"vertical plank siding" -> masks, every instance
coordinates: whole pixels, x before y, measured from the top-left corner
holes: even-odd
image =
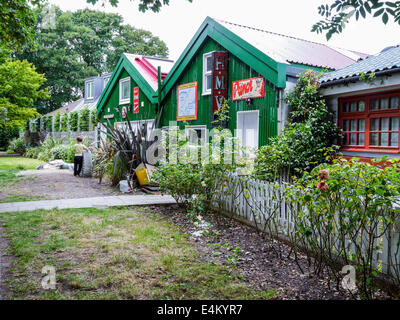
[[[177,103],[177,87],[182,84],[194,82],[198,82],[198,93],[197,97],[198,109],[197,120],[187,121],[186,123],[178,122],[178,124],[181,129],[186,125],[205,125],[211,129],[211,118],[212,106],[211,95],[202,95],[203,65],[203,54],[215,51],[226,50],[225,48],[210,38],[207,38],[178,80],[169,92],[163,102],[163,113],[161,118],[160,127],[168,126],[170,121],[176,121]],[[259,146],[264,145],[268,143],[270,137],[276,136],[277,132],[277,88],[266,78],[265,89],[265,97],[256,99],[252,99],[252,103],[249,107],[245,100],[237,101],[231,101],[230,107],[228,128],[234,133],[237,125],[237,112],[242,111],[259,110]],[[236,81],[260,76],[260,74],[253,70],[244,62],[239,59],[229,51],[228,94],[228,99],[232,98],[232,82]]]

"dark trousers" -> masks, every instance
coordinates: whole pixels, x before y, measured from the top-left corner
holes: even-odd
[[[74,159],[74,176],[80,175],[80,174],[82,167],[83,160],[83,156],[75,156]]]

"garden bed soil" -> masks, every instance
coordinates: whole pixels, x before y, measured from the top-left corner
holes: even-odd
[[[195,245],[205,260],[230,265],[243,276],[245,280],[254,286],[265,290],[272,289],[279,293],[278,299],[287,300],[346,300],[355,299],[350,294],[336,290],[336,284],[332,282],[328,286],[328,278],[323,276],[319,277],[307,273],[307,261],[305,256],[299,257],[299,262],[305,272],[303,275],[292,256],[288,257],[290,252],[290,247],[280,242],[267,240],[257,233],[254,229],[235,220],[221,215],[217,213],[204,215],[203,219],[212,224],[205,236],[192,236],[196,228],[193,222],[193,218],[187,216],[185,210],[176,205],[168,206],[151,207],[152,211],[172,221],[183,229],[183,231],[191,235],[190,239]],[[234,264],[228,260],[234,257],[238,261]],[[233,255],[234,248],[238,248],[239,254]],[[282,257],[277,254],[280,246]]]
[[[17,175],[24,177],[20,181],[14,182],[5,189],[1,190],[0,196],[0,200],[8,197],[17,195],[33,197],[37,197],[37,200],[52,199],[64,199],[81,198],[105,196],[117,195],[121,195],[118,188],[111,187],[108,181],[104,181],[100,185],[97,178],[75,177],[72,170],[52,169],[44,169],[42,170],[32,170],[22,171]],[[139,189],[133,194],[144,194]]]

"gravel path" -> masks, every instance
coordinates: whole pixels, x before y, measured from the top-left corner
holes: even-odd
[[[36,197],[39,199],[65,199],[90,197],[107,196],[120,194],[116,188],[112,188],[104,182],[102,184],[98,184],[98,179],[94,178],[90,178],[74,177],[72,170],[50,169],[43,170],[34,170],[22,171],[17,175],[22,176],[19,182],[16,182],[1,191],[0,196],[0,200],[15,195]]]

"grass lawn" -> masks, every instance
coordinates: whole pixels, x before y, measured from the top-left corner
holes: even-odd
[[[43,164],[43,161],[28,158],[20,157],[0,157],[0,191],[12,183],[15,182],[21,181],[26,178],[22,178],[17,177],[17,172],[24,170],[35,169],[41,164]],[[37,199],[37,197],[33,198],[28,195],[24,196],[18,195],[14,195],[7,198],[0,199],[0,203],[2,202],[6,202],[27,201]]]
[[[131,207],[133,208],[77,209],[6,213],[0,214],[10,241],[11,253],[16,257],[11,271],[12,275],[7,281],[12,292],[11,298],[18,299],[269,299],[277,296],[274,291],[262,291],[251,287],[235,271],[234,267],[221,266],[204,259],[181,231],[173,224],[153,213],[146,207]],[[56,270],[57,290],[49,291],[41,288],[41,269],[47,265],[54,266]]]

